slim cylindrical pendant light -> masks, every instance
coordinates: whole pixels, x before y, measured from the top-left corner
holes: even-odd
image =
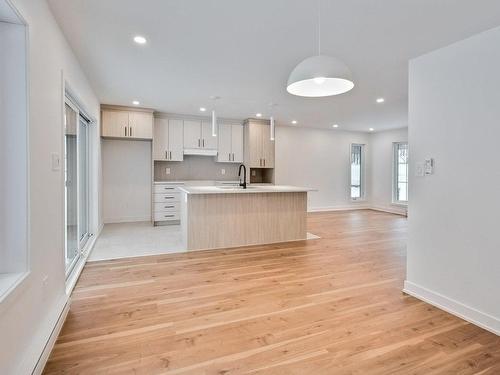
[[[217,121],[216,114],[215,110],[212,110],[212,136],[215,137],[217,136],[217,129],[216,131],[217,125]]]
[[[216,101],[221,98],[217,96],[213,96],[209,97],[214,101],[214,103],[212,111],[212,136],[215,137],[217,136],[217,124],[216,105]]]
[[[273,141],[275,140],[275,123],[274,118],[272,115],[270,118],[270,140]]]

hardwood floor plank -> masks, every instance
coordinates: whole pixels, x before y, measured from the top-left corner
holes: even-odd
[[[405,273],[406,219],[400,216],[366,210],[329,213],[317,213],[308,215],[308,231],[318,235],[320,239],[233,249],[212,250],[87,263],[73,294],[70,312],[43,374],[142,374],[146,375],[171,374],[222,375],[331,374],[500,374],[500,338],[484,330],[401,292]]]

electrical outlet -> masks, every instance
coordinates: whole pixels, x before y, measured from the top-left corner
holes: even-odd
[[[252,170],[251,174],[252,176],[256,176],[256,171],[254,170]]]
[[[224,175],[225,175],[225,169],[221,169],[221,174]]]
[[[170,175],[171,171],[170,168],[166,167],[168,168],[165,168],[165,173],[168,175]]]

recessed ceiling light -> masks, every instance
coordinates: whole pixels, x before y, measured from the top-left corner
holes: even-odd
[[[138,44],[145,44],[147,41],[145,37],[141,36],[135,36],[133,40]]]
[[[340,126],[337,124],[332,125],[333,128],[337,128]]]
[[[258,113],[257,112],[256,117],[260,117],[258,118],[262,117],[262,114],[260,113]]]
[[[297,124],[297,122],[298,121],[294,120],[293,119],[292,124]]]
[[[374,128],[369,128],[370,133],[371,132],[374,131]]]
[[[377,98],[376,101],[378,103],[384,103],[385,101],[385,99],[383,98]]]
[[[200,107],[200,111],[203,112],[207,111],[206,110],[206,108],[204,107]]]
[[[134,105],[138,105],[141,103],[139,101],[135,100],[132,102]]]

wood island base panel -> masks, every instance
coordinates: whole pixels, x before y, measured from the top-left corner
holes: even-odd
[[[307,234],[306,227],[307,192],[254,192],[256,193],[202,194],[193,194],[183,193],[181,207],[183,238],[186,250],[198,250],[282,242],[306,239]]]

